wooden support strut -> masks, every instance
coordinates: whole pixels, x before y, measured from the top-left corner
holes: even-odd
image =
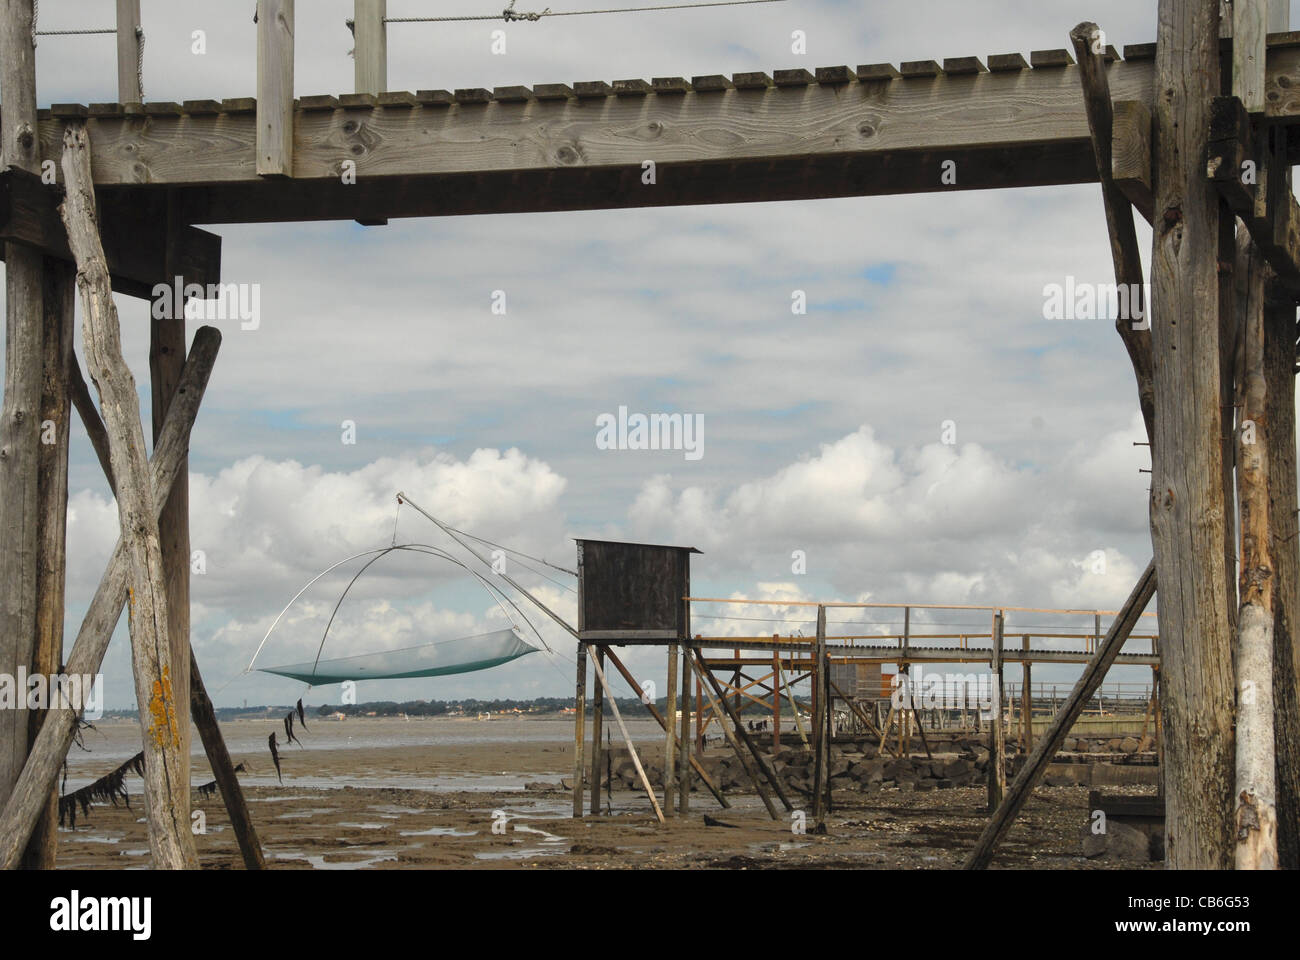
[[[988,808],[990,812],[996,811],[1002,803],[1006,788],[1004,759],[1005,751],[1003,712],[1004,699],[1002,649],[1004,620],[1002,612],[994,613],[991,641],[991,678],[993,697],[993,705],[990,716],[988,771]]]
[[[1084,672],[991,817],[965,864],[965,869],[984,869],[989,865],[996,849],[1088,702],[1099,687],[1142,613],[1154,595],[1157,586],[1153,560],[1141,576]]]
[[[722,807],[729,808],[730,804],[721,791],[698,760],[690,756],[689,751],[679,742],[683,757],[688,759],[689,764],[698,775]],[[640,689],[634,677],[613,651],[609,649],[605,652],[609,661],[618,671],[633,690]],[[660,726],[666,730],[671,727],[652,702],[647,707],[652,716]],[[683,673],[683,689],[686,690],[686,682],[690,672]],[[682,708],[688,710],[688,705]]]
[[[26,763],[0,815],[0,869],[13,869],[33,830],[49,791],[53,789],[75,732],[84,704],[56,704],[46,717]],[[221,340],[220,332],[211,326],[197,330],[181,381],[150,463],[155,505],[164,503],[188,450],[188,437],[213,368]],[[120,538],[92,598],[64,669],[70,675],[97,674],[128,595],[129,559],[125,543]]]
[[[787,810],[794,809],[780,788],[775,774],[771,774],[762,763],[756,747],[748,736],[738,718],[730,709],[725,697],[709,671],[704,667],[699,649],[691,645],[691,665],[696,675],[701,681],[701,688],[719,719],[722,730],[743,768],[753,783],[772,820],[780,819],[776,809],[764,788],[760,775],[767,778],[777,790]],[[744,741],[752,756],[752,760],[741,748],[738,737]],[[722,719],[724,711],[732,721],[731,727]],[[753,766],[758,763],[758,770]]]
[[[293,171],[294,113],[294,0],[258,0],[256,135],[257,173],[261,176],[291,176]]]

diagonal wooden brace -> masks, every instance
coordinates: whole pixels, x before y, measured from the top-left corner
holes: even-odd
[[[53,703],[23,769],[0,817],[0,869],[14,869],[33,830],[45,799],[53,789],[72,740],[82,711],[79,705],[68,708]],[[220,346],[221,334],[216,328],[204,326],[196,332],[179,387],[171,405],[150,464],[156,504],[165,504],[178,472],[188,455],[189,437]],[[69,675],[97,675],[126,601],[130,570],[126,548],[119,539],[85,616],[64,671]]]

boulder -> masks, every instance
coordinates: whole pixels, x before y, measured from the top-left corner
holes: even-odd
[[[1082,855],[1090,859],[1101,858],[1112,861],[1133,862],[1151,862],[1151,842],[1147,835],[1134,827],[1111,819],[1106,823],[1106,832],[1101,834],[1092,833],[1091,822],[1085,825],[1082,832]]]

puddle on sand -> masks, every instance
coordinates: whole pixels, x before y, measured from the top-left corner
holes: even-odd
[[[391,824],[356,822],[339,822],[336,826],[368,830],[377,830],[389,828]]]
[[[123,839],[123,835],[113,836],[77,835],[73,834],[68,840],[92,843],[117,844]],[[60,830],[61,833],[73,833],[73,831]]]
[[[402,815],[407,815],[423,813],[423,809],[419,808],[389,804],[373,804],[366,806],[368,810],[374,811],[385,817],[394,817]]]
[[[324,855],[310,855],[300,851],[278,852],[273,856],[278,860],[302,860],[308,862],[315,870],[353,870],[364,869],[386,861],[396,861],[397,857],[393,851],[385,850],[380,851],[372,850],[355,850],[350,852],[371,854],[363,859],[338,862],[340,861],[327,862]]]
[[[474,836],[478,835],[478,831],[460,831],[450,827],[431,827],[424,830],[408,830],[400,831],[399,835],[404,837],[425,836],[446,836],[461,837]]]
[[[276,819],[305,819],[319,815],[323,815],[338,812],[338,808],[309,808],[304,810],[290,812],[277,815]]]
[[[542,847],[476,853],[475,858],[479,860],[520,860],[534,857],[551,856],[566,852],[565,848],[553,847],[548,848]]]

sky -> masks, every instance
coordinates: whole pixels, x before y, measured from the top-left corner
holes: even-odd
[[[1044,320],[1046,284],[1114,282],[1097,186],[657,209],[395,220],[383,228],[336,223],[210,227],[223,237],[223,280],[258,286],[261,316],[257,329],[219,321],[225,340],[191,440],[191,538],[204,570],[192,576],[192,646],[218,706],[292,702],[304,685],[244,670],[274,618],[304,584],[338,560],[394,541],[455,545],[394,496],[400,489],[450,524],[572,568],[575,536],[695,545],[692,593],[711,597],[1117,609],[1148,560],[1146,449],[1131,368],[1111,320]],[[742,7],[502,22],[389,25],[389,88],[406,90],[696,75],[1065,48],[1073,24],[1095,19],[1115,46],[1154,40],[1156,3],[1125,0],[919,0],[903,3],[794,0]],[[461,636],[503,625],[494,602],[460,567],[420,554],[383,558],[349,595],[323,649],[341,657]],[[249,97],[255,92],[254,2],[143,0],[146,99]],[[79,422],[74,421],[71,452],[66,646],[70,646],[117,535],[116,509]],[[533,616],[556,655],[532,655],[494,670],[432,680],[361,683],[358,699],[567,696],[572,693],[573,640]],[[341,93],[353,89],[347,0],[299,0],[296,17],[296,94]],[[116,100],[111,37],[41,37],[37,59],[39,104]],[[620,410],[702,417],[702,451],[600,449],[596,419]],[[355,563],[318,582],[279,622],[258,664],[310,659]],[[119,297],[123,341],[148,424],[148,303]],[[45,0],[41,29],[111,26],[114,5],[106,0]],[[124,620],[104,661],[106,707],[134,704]],[[495,13],[492,0],[389,0],[389,17]],[[571,577],[548,571],[562,586],[512,569],[570,621],[577,607]],[[697,619],[697,632],[728,635],[808,629],[810,624]],[[807,607],[712,606],[699,612],[805,621]],[[628,652],[634,674],[662,677],[663,650]],[[1034,677],[1071,684],[1079,668],[1042,666]],[[338,702],[337,686],[310,690],[305,703]],[[971,615],[916,615],[959,628]],[[1149,671],[1129,668],[1111,678],[1146,683]],[[806,34],[807,54],[791,53],[794,30]],[[506,52],[492,53],[494,30],[505,30]],[[794,291],[805,292],[807,313],[792,313]],[[558,0],[555,10],[587,9],[576,0]]]

